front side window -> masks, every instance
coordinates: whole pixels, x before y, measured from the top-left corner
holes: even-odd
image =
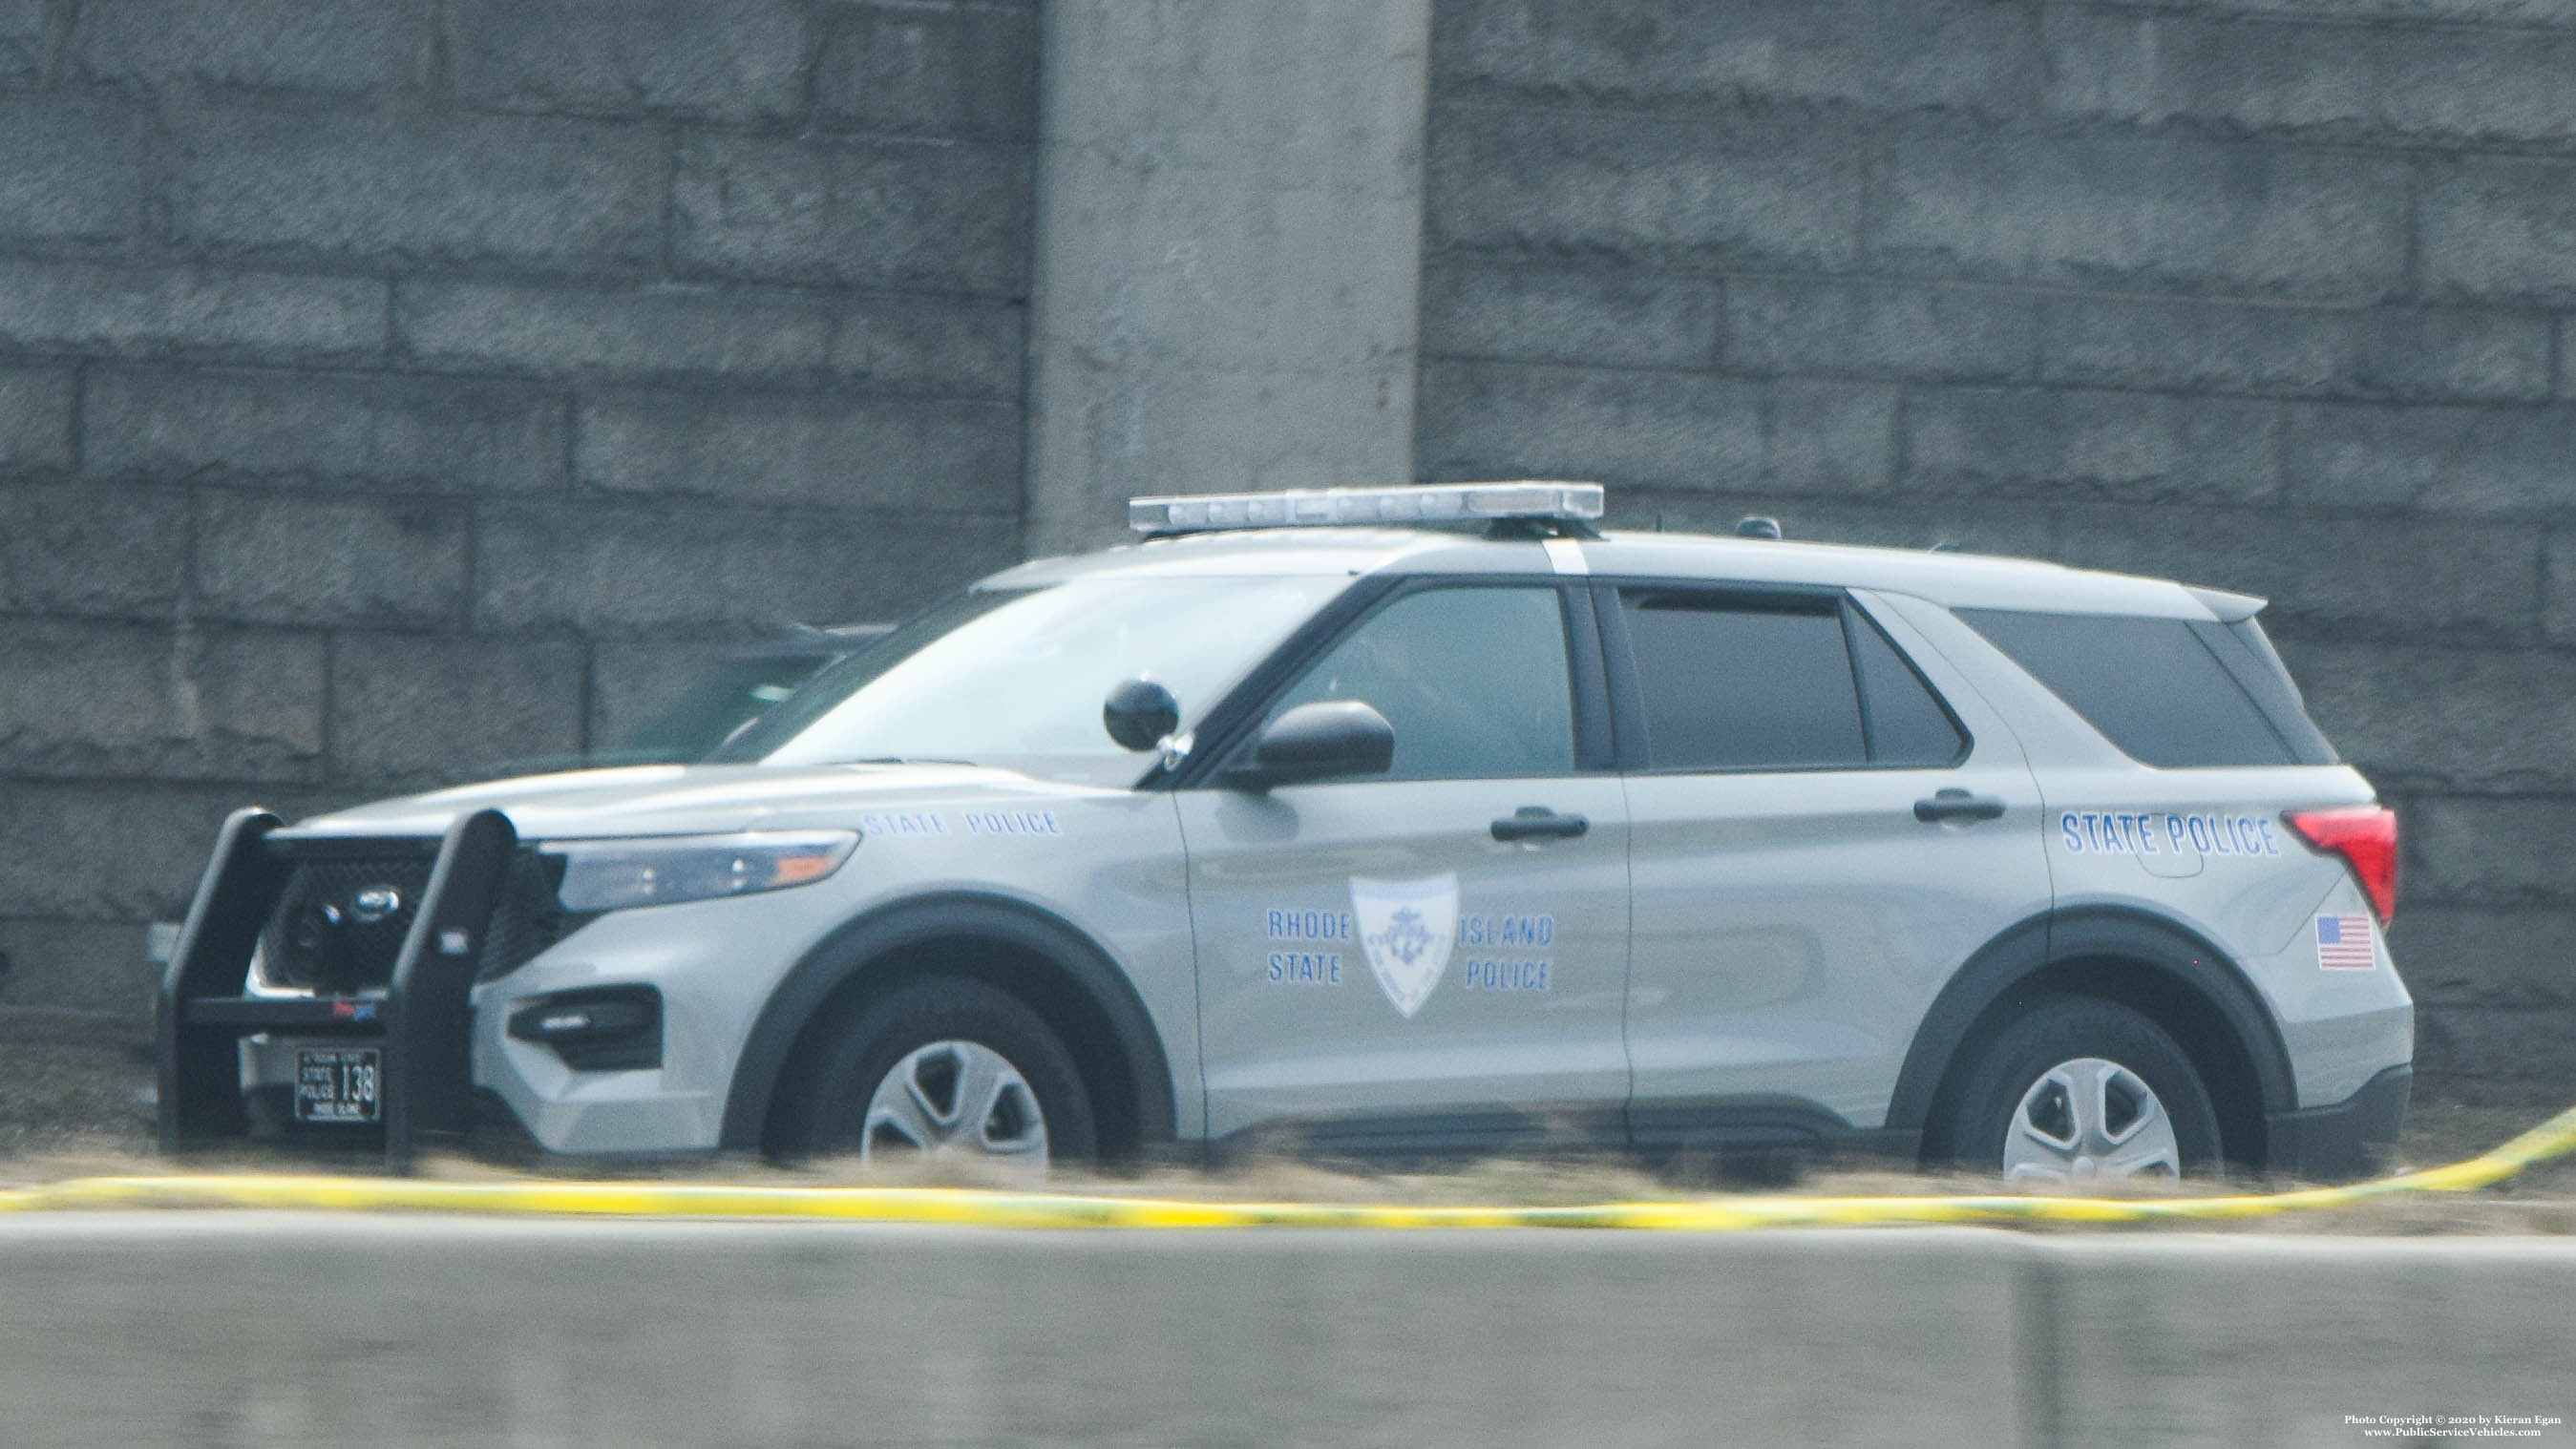
[[[826,670],[711,756],[715,761],[802,765],[898,760],[940,760],[1017,769],[1045,778],[1093,784],[1131,784],[1151,761],[1111,740],[1102,721],[1103,703],[1115,685],[1141,676],[1163,684],[1178,700],[1186,731],[1286,635],[1352,582],[1347,575],[1326,576],[1079,579],[1034,589],[974,589],[932,609],[866,650]]]
[[[1304,674],[1273,708],[1270,718],[1300,704],[1351,698],[1367,702],[1388,720],[1395,739],[1389,779],[1498,778],[1561,775],[1573,771],[1572,689],[1563,607],[1555,587],[1534,585],[1432,588],[1400,596],[1364,621]]]

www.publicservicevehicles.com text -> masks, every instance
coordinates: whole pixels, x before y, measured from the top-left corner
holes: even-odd
[[[2539,1438],[2547,1428],[2561,1426],[2563,1418],[2553,1415],[2496,1415],[2474,1414],[2446,1415],[2348,1415],[2343,1416],[2345,1424],[2359,1428],[2364,1438]]]

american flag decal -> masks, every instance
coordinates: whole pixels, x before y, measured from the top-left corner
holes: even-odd
[[[2318,965],[2327,969],[2372,969],[2375,963],[2372,925],[2368,916],[2360,914],[2318,916],[2315,921]]]

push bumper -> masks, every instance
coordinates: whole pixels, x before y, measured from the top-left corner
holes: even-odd
[[[243,1039],[274,1035],[307,1049],[333,1048],[375,1065],[383,1150],[389,1167],[406,1170],[421,1147],[463,1142],[473,1125],[470,994],[483,933],[492,916],[517,838],[507,818],[491,810],[456,819],[440,844],[424,895],[382,997],[262,998],[245,993],[249,965],[264,920],[284,885],[288,864],[266,839],[282,823],[274,814],[249,808],[228,818],[181,932],[158,1002],[158,1127],[162,1150],[174,1151],[247,1135],[253,1124],[242,1083]]]
[[[2379,1072],[2344,1102],[2328,1106],[2269,1115],[2265,1166],[2272,1172],[2314,1181],[2342,1181],[2371,1175],[2384,1164],[2402,1128],[2411,1095],[2412,1066],[2399,1064]]]

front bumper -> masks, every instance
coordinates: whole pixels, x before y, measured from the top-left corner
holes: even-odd
[[[2269,1115],[2265,1166],[2272,1172],[2315,1181],[2341,1181],[2369,1176],[2385,1165],[2403,1126],[2411,1095],[2412,1067],[2402,1064],[2381,1070],[2342,1103]]]

